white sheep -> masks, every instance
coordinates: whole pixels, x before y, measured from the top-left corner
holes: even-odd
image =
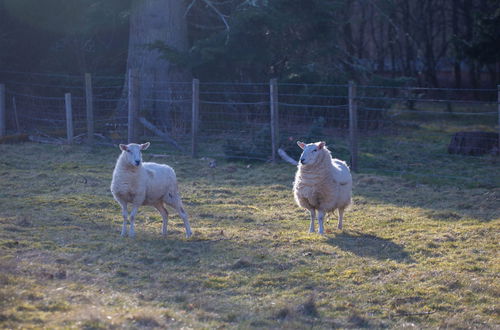
[[[132,204],[132,210],[130,214],[130,224],[129,237],[135,237],[134,222],[139,206],[144,205],[150,205],[155,207],[161,215],[163,220],[162,229],[162,234],[167,235],[168,212],[164,205],[169,205],[174,208],[178,212],[184,223],[187,239],[192,235],[188,218],[183,206],[179,192],[175,172],[170,166],[151,162],[142,162],[142,158],[141,151],[147,149],[151,143],[148,142],[144,144],[120,144],[119,146],[122,152],[118,158],[113,172],[113,176],[111,184],[111,191],[116,201],[121,205],[123,218],[123,223],[121,235],[125,236],[127,232],[127,220],[128,216],[127,203]]]
[[[306,144],[299,141],[297,143],[303,151],[301,155],[296,174],[293,189],[295,201],[300,206],[309,210],[311,218],[309,232],[315,232],[314,225],[316,215],[316,211],[318,211],[319,234],[324,234],[323,220],[326,213],[338,209],[338,228],[342,230],[342,225],[344,210],[351,204],[352,179],[349,168],[345,162],[337,159],[332,159],[330,152],[325,145],[325,142],[321,142]]]

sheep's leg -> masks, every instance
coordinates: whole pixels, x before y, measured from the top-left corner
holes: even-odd
[[[167,235],[168,216],[168,212],[166,208],[165,208],[163,204],[157,204],[159,205],[155,205],[156,209],[160,212],[161,215],[163,220],[162,227],[162,235],[165,236]]]
[[[185,228],[186,232],[186,238],[188,238],[192,235],[192,231],[191,230],[190,225],[187,214],[182,206],[183,205],[179,205],[177,209],[178,212],[184,223]]]
[[[340,229],[341,231],[343,224],[343,218],[344,210],[343,208],[339,208],[338,211],[338,229]]]
[[[122,237],[126,236],[127,230],[127,221],[128,217],[127,204],[126,202],[120,202],[121,208],[122,208],[123,222],[122,226],[121,235]]]
[[[315,221],[316,213],[315,209],[310,209],[310,215],[311,221],[310,219],[309,233],[314,233],[315,231]]]
[[[138,211],[138,206],[136,206],[134,205],[130,214],[130,223],[129,236],[131,237],[135,237],[135,227],[134,225],[135,221],[135,217]]]
[[[325,212],[321,210],[319,210],[318,213],[318,222],[319,228],[318,233],[320,234],[324,234],[324,229],[323,222],[325,214]]]

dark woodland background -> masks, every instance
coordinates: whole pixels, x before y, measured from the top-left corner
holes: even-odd
[[[164,80],[188,80],[195,77],[205,81],[228,81],[239,82],[266,81],[273,77],[285,82],[327,83],[344,82],[350,79],[363,83],[393,79],[406,80],[413,85],[432,87],[475,88],[496,86],[500,78],[500,6],[496,0],[358,0],[354,1],[336,0],[115,0],[0,0],[0,76],[10,71],[35,72],[53,72],[79,75],[87,72],[103,75],[123,75],[129,67],[139,67],[143,75],[159,75]]]

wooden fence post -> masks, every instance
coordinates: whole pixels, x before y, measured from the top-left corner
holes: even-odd
[[[353,81],[349,81],[348,90],[349,119],[349,129],[350,143],[351,163],[351,167],[352,171],[357,172],[358,170],[358,135],[357,114],[356,93],[356,86]]]
[[[85,82],[86,104],[86,109],[87,131],[87,144],[93,144],[94,140],[94,127],[93,104],[93,99],[92,82],[92,78],[90,73],[85,73]]]
[[[16,127],[16,132],[19,134],[21,131],[18,117],[17,106],[16,99],[14,95],[12,98],[12,105],[13,111]]]
[[[139,105],[138,84],[137,70],[130,69],[128,73],[128,143],[137,143],[137,117]]]
[[[72,110],[72,105],[71,94],[66,92],[65,97],[66,118],[67,134],[67,140],[68,144],[72,144],[73,142],[73,131]]]
[[[6,99],[5,101],[6,95],[5,90],[5,86],[4,84],[0,84],[0,137],[4,137],[6,134]]]
[[[279,122],[278,99],[278,88],[277,79],[275,78],[270,80],[270,117],[271,133],[272,155],[272,161],[276,162],[277,157],[277,152],[279,145]]]
[[[191,134],[192,136],[192,156],[194,159],[197,155],[197,137],[199,125],[199,79],[193,79],[192,84],[192,128]]]

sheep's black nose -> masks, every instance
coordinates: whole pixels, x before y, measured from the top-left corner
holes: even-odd
[[[300,158],[300,161],[303,165],[305,161],[305,160],[303,157],[301,160]]]
[[[140,165],[140,160],[136,160],[135,163],[137,166]]]

